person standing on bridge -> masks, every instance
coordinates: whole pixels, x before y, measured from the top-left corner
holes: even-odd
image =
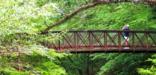
[[[128,45],[129,37],[129,32],[130,28],[129,30],[129,24],[127,24],[123,26],[122,29],[124,32],[123,31],[123,36],[125,40],[125,44]]]

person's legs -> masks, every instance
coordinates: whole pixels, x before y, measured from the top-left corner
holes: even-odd
[[[126,36],[125,39],[125,43],[127,47],[129,39],[127,36]]]
[[[124,31],[123,36],[125,40],[125,44],[127,47],[129,39],[128,37],[128,34],[129,33],[125,32]]]

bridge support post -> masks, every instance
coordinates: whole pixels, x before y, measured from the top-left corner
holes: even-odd
[[[118,48],[121,49],[121,34],[122,36],[121,32],[118,32]]]
[[[149,48],[148,41],[148,32],[145,33],[145,39],[146,37],[145,41],[146,39],[146,48],[148,49]]]
[[[77,44],[78,43],[77,36],[77,32],[74,32],[74,46],[76,51],[78,49]]]
[[[108,33],[104,32],[104,47],[107,51],[107,34]]]
[[[131,43],[133,51],[135,51],[135,35],[133,31],[132,34],[132,45]]]
[[[61,40],[59,39],[61,39],[59,35],[58,46],[59,47],[58,50],[61,50]]]
[[[89,36],[88,35],[89,45],[89,49],[92,49],[93,45],[92,32],[88,32]]]

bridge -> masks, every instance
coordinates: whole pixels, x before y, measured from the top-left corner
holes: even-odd
[[[139,31],[135,30],[131,31],[113,30],[89,30],[85,31],[69,31],[65,32],[57,31],[52,31],[51,33],[54,37],[59,36],[58,39],[59,40],[52,41],[50,44],[44,43],[44,45],[49,46],[47,47],[52,48],[56,50],[58,51],[56,52],[156,52],[156,31]],[[123,35],[124,32],[129,32],[129,40],[126,40]]]

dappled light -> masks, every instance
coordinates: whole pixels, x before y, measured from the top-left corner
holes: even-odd
[[[0,75],[155,75],[156,71],[156,53],[155,55],[156,49],[156,0],[0,0]]]

